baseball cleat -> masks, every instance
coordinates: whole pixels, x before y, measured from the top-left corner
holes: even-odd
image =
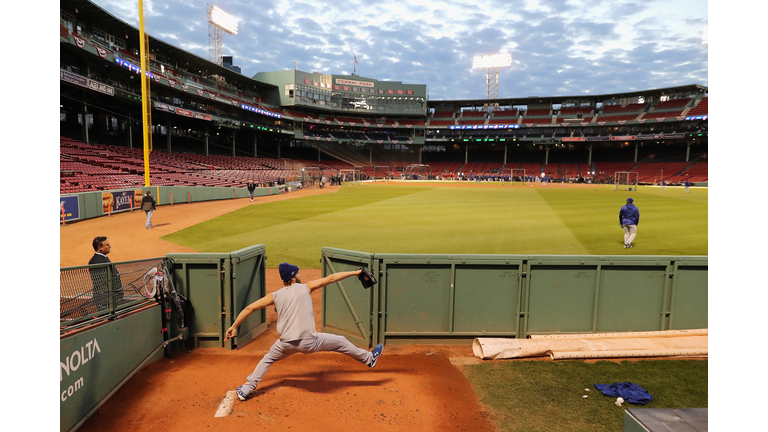
[[[372,359],[370,364],[369,367],[371,368],[375,367],[377,360],[381,355],[383,352],[383,345],[380,343],[371,351],[372,355]]]
[[[238,387],[236,391],[238,397],[240,401],[244,401],[247,399],[247,395],[243,392],[242,387],[242,385]]]

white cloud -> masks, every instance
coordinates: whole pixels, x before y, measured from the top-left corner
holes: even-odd
[[[476,54],[511,52],[514,65],[500,74],[500,97],[525,96],[521,91],[532,91],[545,95],[619,92],[634,88],[656,88],[689,83],[708,85],[708,45],[701,45],[701,35],[708,20],[707,3],[696,0],[643,1],[621,0],[474,0],[460,1],[438,0],[340,0],[333,2],[314,0],[261,0],[257,2],[222,0],[217,5],[240,20],[240,34],[224,36],[224,55],[235,55],[235,64],[241,64],[245,75],[251,76],[259,72],[294,68],[292,61],[298,61],[301,69],[337,74],[348,73],[352,54],[357,54],[359,71],[372,78],[428,85],[432,99],[458,99],[480,97],[485,94],[485,81],[471,72],[471,57]],[[145,1],[148,33],[207,59],[206,1],[196,0]],[[118,0],[94,0],[103,8],[134,26],[138,25],[137,4]]]

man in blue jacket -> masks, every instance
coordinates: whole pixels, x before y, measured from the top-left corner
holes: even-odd
[[[625,205],[621,208],[619,216],[620,226],[625,230],[624,241],[624,248],[632,248],[632,242],[636,236],[637,226],[639,222],[639,210],[633,203],[633,198],[628,198]]]

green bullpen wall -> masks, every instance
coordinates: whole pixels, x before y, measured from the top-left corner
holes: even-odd
[[[266,261],[265,246],[262,244],[227,253],[174,253],[166,255],[172,262],[170,270],[173,275],[174,284],[177,291],[188,298],[193,310],[190,314],[189,335],[194,341],[195,347],[224,347],[231,349],[242,347],[266,329],[266,311],[263,309],[249,316],[239,327],[237,336],[225,343],[225,332],[234,322],[238,314],[248,305],[266,295]]]
[[[62,336],[60,342],[60,431],[69,431],[95,407],[108,397],[109,393],[144,361],[152,361],[161,358],[163,354],[162,350],[154,351],[163,345],[163,337],[161,331],[161,308],[156,304],[131,312],[87,329]]]
[[[72,330],[62,329],[60,341],[60,431],[75,430],[94,408],[105,402],[124,380],[146,363],[163,358],[163,343],[161,309],[155,302],[144,307],[106,320],[109,311],[94,325],[80,324]],[[224,344],[224,334],[244,307],[266,295],[266,258],[264,245],[255,245],[237,251],[225,253],[173,254],[166,255],[176,291],[189,300],[192,308],[185,313],[186,328],[179,328],[175,309],[168,324],[168,338],[193,339],[195,346],[235,348],[246,344],[266,329],[266,311],[262,310],[251,315],[239,328],[238,336]],[[76,271],[78,268],[61,268],[62,273]],[[174,341],[170,348],[180,344]],[[123,263],[112,263],[117,267]]]
[[[149,187],[132,188],[103,191],[96,191],[73,194],[61,194],[60,197],[78,197],[79,220],[83,220],[108,215],[108,211],[104,211],[103,202],[103,194],[129,192],[141,190],[142,195],[147,191],[151,191],[157,202],[157,206],[196,202],[242,198],[246,198],[250,196],[247,188],[178,186],[153,186]],[[279,194],[282,188],[290,189],[290,186],[276,186],[264,188],[257,188],[254,192],[254,197]],[[140,211],[140,204],[134,202],[133,211]],[[111,212],[113,213],[131,211],[129,206],[122,210]],[[72,212],[71,208],[66,210],[68,214]],[[65,219],[65,224],[71,221]]]
[[[524,338],[531,334],[613,332],[708,328],[708,256],[586,256],[450,255],[376,254],[330,248],[322,248],[323,275],[366,267],[378,274],[378,284],[367,290],[362,289],[358,281],[350,279],[328,286],[323,292],[322,331],[343,335],[358,346],[372,346],[378,343],[410,344],[469,343],[476,337],[505,337]]]

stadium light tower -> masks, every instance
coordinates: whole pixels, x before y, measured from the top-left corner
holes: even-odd
[[[209,60],[217,64],[222,65],[222,41],[224,32],[237,35],[238,29],[237,19],[226,13],[217,6],[209,4],[207,5],[209,45]]]
[[[483,108],[492,111],[498,107],[498,103],[489,101],[497,99],[498,93],[498,74],[499,68],[512,66],[512,57],[510,53],[501,53],[490,55],[475,55],[473,59],[473,69],[486,69],[486,74],[487,96],[488,101]],[[491,77],[492,71],[494,75],[493,80]]]

